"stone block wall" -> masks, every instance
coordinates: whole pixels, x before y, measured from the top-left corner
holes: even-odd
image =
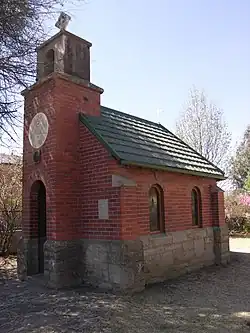
[[[229,242],[229,235],[228,226],[225,224],[224,226],[220,227],[221,231],[221,262],[222,264],[226,264],[229,263],[230,259]]]
[[[164,234],[142,236],[139,240],[97,240],[87,239],[68,241],[57,241],[47,240],[44,245],[45,265],[44,275],[46,286],[54,288],[61,288],[79,286],[83,284],[92,286],[109,291],[136,292],[143,290],[145,285],[163,281],[213,264],[225,264],[229,262],[229,239],[227,226],[218,227],[196,228]],[[18,275],[21,280],[27,275],[36,274],[38,270],[37,249],[37,239],[24,240],[22,250],[19,254],[19,262]]]
[[[118,240],[83,240],[84,282],[93,286],[103,289],[117,291],[142,291],[145,287],[145,282],[143,268],[143,264],[144,260],[143,255],[143,243],[139,240],[120,241]]]
[[[214,232],[212,227],[208,227],[206,228],[199,228],[167,233],[168,234],[151,235],[140,237],[143,243],[144,253],[144,271],[146,284],[163,281],[169,278],[172,278],[205,266],[211,265],[215,263],[214,242]]]
[[[30,239],[25,239],[21,240],[24,242],[24,251],[26,259],[27,271],[27,275],[33,275],[38,273],[39,271],[38,251],[38,240],[37,238],[34,238]]]
[[[58,288],[73,287],[81,285],[82,281],[82,274],[83,270],[82,263],[82,242],[79,240],[65,241],[61,241],[47,240],[44,245],[44,272],[45,282],[48,287],[54,288]]]
[[[214,232],[214,244],[215,262],[217,264],[226,264],[228,263],[230,259],[229,244],[229,237],[228,228],[226,224],[220,227],[215,227],[213,228]]]
[[[203,267],[215,264],[225,264],[229,262],[229,239],[227,225],[220,227],[194,228],[183,231],[171,232],[164,234],[141,236],[140,239],[127,241],[111,240],[83,240],[83,250],[84,282],[96,287],[103,289],[125,291],[140,291],[144,289],[145,285],[159,282],[185,274]]]

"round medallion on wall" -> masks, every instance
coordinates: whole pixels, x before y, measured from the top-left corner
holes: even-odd
[[[39,149],[45,142],[48,134],[48,130],[49,126],[47,117],[44,113],[40,112],[35,115],[32,120],[29,127],[29,134],[28,132],[29,141],[32,147],[36,149]]]

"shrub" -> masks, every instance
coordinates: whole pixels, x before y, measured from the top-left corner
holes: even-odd
[[[21,212],[8,212],[7,217],[5,213],[1,215],[0,222],[0,255],[3,256],[8,256],[11,247],[13,235],[18,227],[20,223],[20,218]]]
[[[10,247],[12,243],[12,238],[15,231],[18,225],[20,225],[22,190],[21,176],[22,174],[22,166],[19,159],[15,158],[11,163],[0,164],[0,226],[0,255],[5,256],[9,254]]]
[[[246,193],[242,193],[238,191],[235,191],[225,196],[225,203],[226,221],[228,224],[230,234],[239,233],[250,233],[250,196]]]

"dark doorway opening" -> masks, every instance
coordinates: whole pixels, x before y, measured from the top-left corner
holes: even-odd
[[[42,182],[38,190],[38,255],[39,273],[43,273],[44,271],[44,244],[46,240],[46,192],[45,187]]]
[[[31,213],[30,220],[31,226],[32,238],[37,238],[37,256],[36,254],[37,262],[37,266],[36,273],[44,273],[44,244],[46,240],[46,190],[44,185],[41,181],[37,181],[32,185],[31,192]]]

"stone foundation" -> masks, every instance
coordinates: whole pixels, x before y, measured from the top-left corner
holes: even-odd
[[[215,260],[215,264],[225,264],[229,263],[230,259],[229,244],[229,236],[227,224],[222,227],[215,227],[213,228],[214,236],[214,246]]]
[[[144,236],[139,239],[131,241],[111,240],[91,240],[57,241],[47,240],[44,245],[44,275],[47,286],[53,288],[75,287],[84,284],[111,291],[134,292],[143,290],[147,284],[163,281],[212,264],[225,264],[229,262],[229,239],[227,226],[220,227],[199,228],[165,234]],[[38,273],[38,243],[37,239],[24,240],[20,244],[18,252],[18,274],[20,279],[24,280],[26,275],[32,275]]]
[[[24,251],[26,259],[26,263],[27,275],[33,275],[38,273],[39,271],[38,252],[38,240],[37,238],[27,239],[24,238],[23,241],[24,245]]]
[[[20,280],[23,281],[26,279],[27,275],[27,254],[25,250],[25,245],[24,238],[21,236],[17,245],[17,275]]]
[[[209,228],[200,228],[158,235],[149,235],[141,238],[144,249],[144,271],[146,284],[149,284],[166,280],[198,269],[202,267],[211,265],[217,262],[222,263],[222,262],[226,263],[229,259],[228,236],[227,227],[219,228],[219,232],[215,229],[211,227]]]
[[[139,239],[134,241],[121,241],[115,240],[111,241],[101,240],[84,240],[84,253],[85,271],[84,278],[85,282],[90,283],[91,285],[102,289],[106,289],[116,291],[129,291],[134,292],[143,290],[145,287],[145,283],[143,269],[143,244]]]
[[[82,241],[78,240],[70,241],[61,241],[47,240],[44,245],[44,274],[46,282],[48,287],[55,288],[63,288],[79,286],[82,282],[83,271],[82,252]]]
[[[26,279],[27,275],[33,275],[38,273],[39,272],[38,251],[38,238],[26,239],[21,236],[17,246],[17,269],[18,277],[21,281],[22,280]]]

